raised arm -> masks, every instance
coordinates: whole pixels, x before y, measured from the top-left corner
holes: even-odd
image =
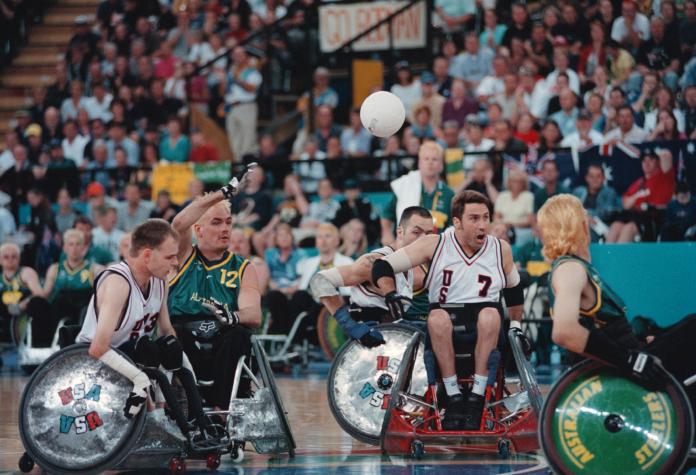
[[[178,262],[182,265],[191,252],[192,241],[191,228],[209,208],[225,199],[225,196],[221,190],[209,193],[195,199],[187,206],[176,215],[172,222],[172,227],[179,233],[179,243]]]

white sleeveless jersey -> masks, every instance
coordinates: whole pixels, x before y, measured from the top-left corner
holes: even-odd
[[[350,297],[351,303],[363,308],[379,308],[384,310],[388,310],[384,300],[384,297],[374,292],[363,284],[351,287]],[[413,270],[409,269],[406,273],[397,274],[395,281],[397,293],[410,299],[413,297]],[[395,252],[389,245],[369,252],[370,254],[374,253],[386,256]]]
[[[429,303],[437,303],[443,306],[456,306],[468,303],[487,302],[496,302],[500,300],[500,294],[506,285],[506,281],[503,263],[501,242],[492,235],[487,235],[483,245],[473,256],[468,257],[459,243],[456,239],[454,228],[450,227],[443,232],[432,258],[426,284],[429,290]]]
[[[133,276],[129,267],[125,261],[109,267],[99,275],[95,283],[95,290],[90,301],[82,328],[76,340],[78,342],[91,342],[95,334],[98,316],[97,311],[96,290],[103,281],[105,276],[109,273],[115,273],[121,275],[128,281],[130,289],[126,306],[121,316],[116,329],[111,338],[111,347],[117,347],[130,340],[136,340],[142,336],[151,334],[155,328],[163,302],[165,290],[165,281],[152,277],[150,278],[148,295],[144,296]]]

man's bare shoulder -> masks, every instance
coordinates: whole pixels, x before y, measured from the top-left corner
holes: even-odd
[[[110,300],[119,299],[125,299],[130,291],[130,285],[127,279],[123,276],[114,272],[109,272],[104,276],[102,278],[102,282],[100,283],[97,291],[100,297]]]

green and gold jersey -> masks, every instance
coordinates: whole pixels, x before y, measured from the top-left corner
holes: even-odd
[[[31,292],[21,278],[21,267],[11,278],[7,278],[3,272],[0,282],[0,294],[3,304],[6,305],[19,304],[23,299],[31,294]]]
[[[209,315],[210,312],[201,305],[204,301],[210,303],[212,298],[222,303],[231,311],[238,310],[238,301],[239,289],[243,273],[249,260],[227,252],[220,260],[213,262],[207,260],[195,245],[191,254],[174,278],[169,283],[168,309],[174,323],[179,319],[189,316]]]
[[[608,286],[601,278],[598,272],[592,265],[592,264],[577,256],[561,256],[553,261],[549,282],[551,282],[553,273],[558,266],[564,262],[571,261],[575,261],[581,264],[587,273],[588,279],[595,291],[596,299],[595,305],[587,309],[580,309],[581,318],[591,322],[594,326],[599,328],[603,327],[608,323],[621,319],[626,319],[626,306],[621,297]],[[553,308],[554,300],[553,286],[549,284],[549,296],[551,308]]]
[[[430,304],[427,286],[417,290],[414,289],[413,294],[412,303],[407,312],[405,318],[409,320],[426,321],[429,313],[429,308]],[[423,283],[424,283],[428,273],[428,269],[425,265],[420,267],[424,270]]]
[[[87,292],[91,291],[94,279],[92,271],[92,261],[86,258],[76,269],[71,269],[66,258],[61,258],[58,263],[58,270],[55,282],[49,301],[53,302],[61,291],[83,291]]]
[[[451,211],[451,202],[455,195],[453,191],[442,181],[439,182],[431,194],[423,187],[421,194],[420,206],[428,209],[431,213],[438,231],[441,232],[452,224],[450,215]],[[396,213],[397,200],[395,194],[383,211],[383,217],[395,223],[399,221]]]

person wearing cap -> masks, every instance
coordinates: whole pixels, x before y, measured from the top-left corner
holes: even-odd
[[[358,181],[349,177],[343,184],[345,199],[339,202],[339,207],[332,222],[339,229],[353,219],[358,219],[364,223],[368,242],[371,243],[377,242],[380,235],[380,224],[379,217],[373,208],[369,200],[361,195],[361,189]]]
[[[414,78],[408,61],[403,60],[396,63],[395,68],[396,83],[392,85],[390,91],[398,97],[403,103],[406,113],[406,117],[410,117],[414,106],[421,98],[421,88],[420,81]]]
[[[333,109],[337,107],[339,101],[339,97],[336,91],[329,86],[329,70],[325,67],[320,66],[314,71],[313,80],[314,84],[312,89],[313,103],[315,108],[322,105],[327,105]],[[306,92],[298,99],[296,108],[301,114],[306,114],[309,100],[309,92]]]
[[[91,58],[97,51],[98,44],[101,40],[100,36],[93,32],[90,27],[90,18],[86,15],[79,15],[75,17],[74,24],[74,30],[75,32],[69,42],[68,50],[76,46],[82,48],[87,54],[87,61],[91,60]]]
[[[429,108],[431,115],[431,123],[434,127],[439,129],[442,124],[442,112],[446,99],[436,91],[436,77],[431,71],[424,71],[420,77],[421,87],[421,100],[414,105],[414,111],[423,106],[427,106]],[[415,117],[411,117],[409,121],[414,122]]]
[[[584,109],[579,112],[575,121],[575,131],[569,134],[565,135],[561,143],[561,147],[568,147],[578,149],[583,149],[593,145],[600,145],[603,141],[603,135],[597,131],[593,129],[593,117],[590,111]]]
[[[226,126],[227,135],[230,142],[235,160],[240,161],[245,154],[254,152],[257,146],[256,139],[256,132],[258,109],[256,102],[257,91],[261,84],[263,79],[259,71],[252,64],[244,47],[240,46],[234,48],[232,55],[233,63],[223,81],[226,88],[225,98]]]
[[[452,77],[465,80],[469,88],[476,88],[481,80],[492,72],[492,62],[495,55],[494,51],[487,47],[480,45],[478,36],[475,31],[470,31],[465,36],[465,41],[464,50],[452,59],[450,70]]]

